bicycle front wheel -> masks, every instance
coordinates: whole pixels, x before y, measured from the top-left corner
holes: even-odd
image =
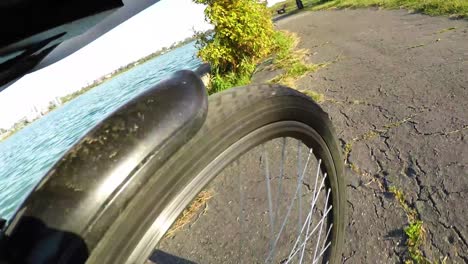
[[[140,263],[149,259],[158,264],[171,263],[340,263],[343,242],[345,209],[345,190],[342,160],[339,147],[328,115],[308,97],[292,89],[275,85],[260,85],[236,88],[210,96],[207,120],[201,130],[158,171],[159,179],[164,177],[167,193],[155,194],[148,190],[142,190],[142,201],[134,205],[133,222],[138,221],[147,228],[136,239],[127,262]],[[152,203],[165,204],[160,212],[153,214]]]

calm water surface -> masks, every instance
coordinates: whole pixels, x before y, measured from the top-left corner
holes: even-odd
[[[200,65],[200,61],[195,57],[196,49],[192,43],[153,59],[126,72],[108,81],[50,113],[4,141],[0,143],[0,218],[10,219],[18,207],[34,187],[60,157],[90,129],[106,116],[123,104],[161,80],[166,78],[173,72],[183,69],[195,69]]]

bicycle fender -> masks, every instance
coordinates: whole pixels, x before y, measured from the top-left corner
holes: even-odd
[[[193,71],[179,71],[169,79],[158,84],[130,101],[108,116],[75,144],[52,168],[34,189],[7,226],[2,238],[0,233],[0,263],[4,259],[9,263],[84,263],[100,239],[142,186],[167,159],[199,130],[205,120],[207,109],[207,100],[206,89],[199,77]]]

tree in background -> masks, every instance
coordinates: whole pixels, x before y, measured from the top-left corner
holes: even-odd
[[[247,84],[250,80],[252,74],[259,60],[270,54],[274,46],[274,35],[275,33],[271,19],[270,13],[265,5],[255,0],[194,0],[194,2],[207,5],[205,12],[206,20],[214,26],[214,32],[210,35],[199,38],[198,43],[199,51],[198,55],[202,60],[211,64],[212,70],[211,84],[212,92],[223,90],[235,86]]]

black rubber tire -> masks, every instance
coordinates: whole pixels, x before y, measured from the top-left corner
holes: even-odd
[[[119,217],[92,253],[88,263],[144,263],[158,242],[183,210],[216,173],[212,171],[228,165],[228,161],[219,163],[219,157],[234,144],[260,128],[277,124],[297,123],[316,134],[318,138],[304,140],[317,141],[310,143],[321,145],[313,149],[315,154],[320,156],[328,174],[333,206],[333,216],[332,245],[329,252],[330,263],[341,263],[341,252],[343,246],[346,202],[345,183],[341,151],[328,115],[310,98],[294,90],[278,85],[255,85],[235,88],[213,95],[209,99],[209,107],[207,119],[200,131],[169,160],[141,190],[139,194]],[[243,153],[235,153],[239,156]]]

